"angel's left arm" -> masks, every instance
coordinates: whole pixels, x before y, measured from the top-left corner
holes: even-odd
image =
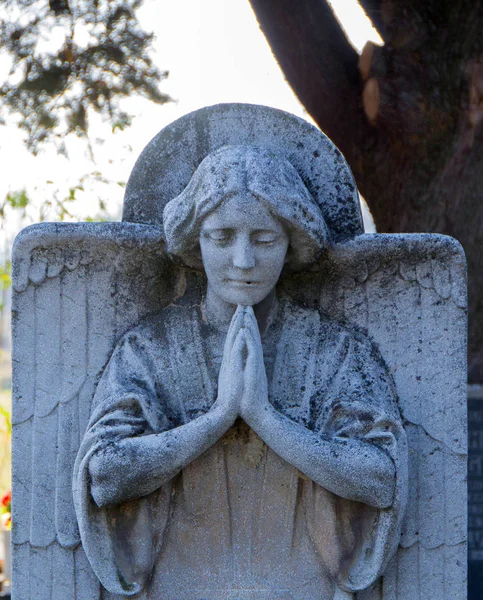
[[[393,415],[389,416],[381,404],[371,402],[374,398],[364,397],[364,389],[355,380],[358,374],[351,372],[352,378],[347,377],[348,370],[355,370],[356,366],[351,364],[352,356],[346,358],[333,381],[331,390],[324,402],[326,409],[314,428],[310,429],[294,421],[275,409],[269,401],[261,345],[248,327],[245,400],[242,407],[242,417],[273,451],[319,485],[339,496],[364,503],[377,508],[386,508],[392,505],[396,479],[396,466],[387,449],[396,446],[396,438],[402,428]],[[391,393],[388,389],[379,389],[376,393]],[[358,388],[358,397],[352,391]],[[366,395],[372,392],[366,390]]]
[[[320,435],[293,421],[276,410],[272,405],[268,404],[261,410],[245,416],[248,423],[270,448],[316,483],[339,496],[364,503],[377,508],[386,508],[392,505],[395,485],[395,465],[389,455],[382,449],[368,442],[358,439]]]

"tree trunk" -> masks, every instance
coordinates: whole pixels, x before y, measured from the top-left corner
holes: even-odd
[[[386,42],[383,47],[367,44],[360,58],[349,44],[328,5],[322,0],[250,0],[257,18],[288,81],[312,117],[344,153],[353,171],[359,188],[369,205],[379,232],[437,232],[454,236],[462,243],[467,255],[469,278],[469,381],[483,383],[483,21],[483,3],[466,0],[366,0],[360,1]]]

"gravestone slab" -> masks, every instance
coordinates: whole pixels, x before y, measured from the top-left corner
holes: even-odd
[[[206,108],[181,118],[158,134],[139,158],[126,189],[123,223],[104,224],[42,224],[23,230],[14,249],[14,303],[13,596],[15,600],[59,599],[269,600],[458,600],[466,597],[466,277],[464,255],[457,241],[441,235],[364,235],[357,190],[344,157],[320,131],[296,117],[267,107],[231,104]]]

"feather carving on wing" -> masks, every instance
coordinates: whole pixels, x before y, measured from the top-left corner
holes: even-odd
[[[14,289],[13,306],[14,366],[13,433],[14,441],[13,470],[13,540],[14,564],[23,567],[14,573],[14,594],[16,599],[93,600],[100,597],[100,584],[90,568],[81,546],[72,497],[72,471],[75,458],[90,415],[91,402],[97,381],[119,337],[147,314],[158,311],[172,299],[173,271],[166,259],[159,229],[153,226],[123,223],[99,224],[51,224],[31,226],[17,238],[14,250]]]
[[[467,453],[466,414],[466,275],[463,251],[454,239],[435,235],[374,235],[361,235],[349,243],[337,245],[318,266],[319,276],[310,281],[303,273],[286,282],[287,291],[309,304],[320,297],[320,306],[329,316],[366,331],[378,345],[396,383],[400,408],[408,435],[409,457],[409,500],[399,550],[385,574],[374,587],[357,595],[357,600],[426,600],[430,598],[453,600],[466,597],[466,483],[465,478]]]

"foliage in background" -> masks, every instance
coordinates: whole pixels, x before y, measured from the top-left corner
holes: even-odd
[[[3,425],[1,429],[1,431],[7,434],[7,435],[11,435],[12,431],[11,416],[9,411],[7,410],[2,406],[0,406],[0,415],[3,419]]]
[[[10,489],[11,483],[11,431],[11,417],[10,412],[0,403],[0,489],[3,492]],[[0,402],[5,402],[3,395],[0,398]],[[4,510],[1,512],[10,512],[5,510]],[[5,526],[5,521],[3,523]]]
[[[28,193],[26,189],[22,189],[7,193],[4,199],[0,203],[0,229],[4,229],[7,223],[13,219],[22,227],[34,222],[42,222],[48,220],[59,221],[76,220],[80,217],[74,213],[75,203],[79,200],[78,193],[85,192],[85,182],[107,184],[113,183],[107,179],[97,170],[82,176],[76,184],[71,186],[65,194],[54,188],[50,196],[39,203],[35,201]],[[113,217],[107,212],[106,201],[98,195],[97,200],[97,212],[82,220],[95,221],[104,221]],[[8,265],[0,266],[0,289],[4,284],[8,286],[10,281],[5,278],[3,271],[8,274]],[[47,180],[46,184],[54,186],[54,181]],[[116,182],[120,186],[125,186],[124,182]]]
[[[130,124],[130,116],[120,108],[119,99],[137,94],[159,104],[167,102],[170,98],[159,91],[159,84],[167,75],[154,65],[149,53],[152,36],[140,27],[135,13],[143,0],[3,0],[0,10],[0,37],[3,58],[7,55],[12,61],[8,78],[0,88],[0,119],[8,113],[19,116],[19,126],[27,132],[27,147],[35,154],[43,142],[55,140],[59,151],[64,151],[63,138],[72,133],[82,137],[87,137],[89,109],[96,111],[108,120],[113,130],[122,129]]]

